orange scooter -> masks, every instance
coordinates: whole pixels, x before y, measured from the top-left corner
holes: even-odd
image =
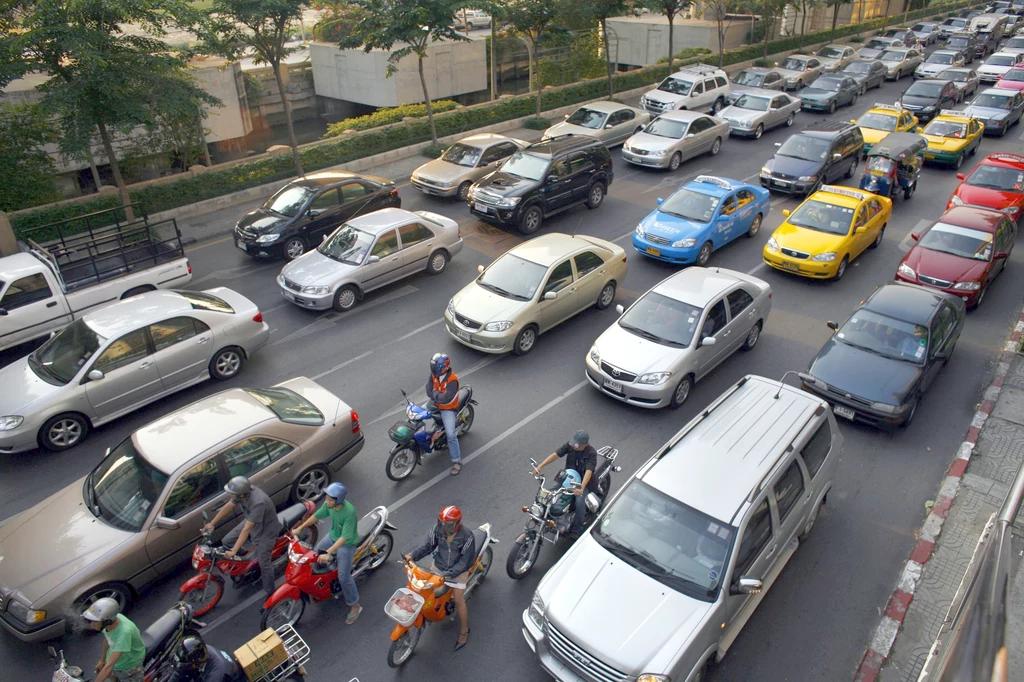
[[[416,647],[427,622],[440,622],[455,612],[452,588],[446,583],[445,578],[422,568],[414,563],[402,559],[401,564],[405,566],[408,578],[407,587],[398,589],[389,600],[385,607],[385,613],[397,623],[391,634],[391,644],[388,654],[388,666],[398,668],[408,660]],[[500,542],[491,536],[490,523],[485,523],[473,532],[477,553],[476,559],[469,573],[464,595],[467,600],[486,575],[493,561],[493,550],[489,545]]]

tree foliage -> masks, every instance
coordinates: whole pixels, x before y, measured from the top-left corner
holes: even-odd
[[[543,84],[541,71],[537,63],[537,52],[540,38],[554,22],[556,17],[556,8],[551,0],[510,0],[505,6],[505,16],[509,26],[513,32],[525,39],[530,44],[530,72],[534,80],[530,88],[536,87],[537,92],[536,103],[536,116],[540,117],[542,102],[542,94]]]
[[[614,71],[612,56],[613,51],[610,33],[607,26],[607,19],[633,12],[633,0],[580,0],[581,9],[585,15],[598,24],[603,37],[609,98],[614,97],[614,88],[612,76]]]
[[[674,41],[674,23],[676,16],[682,13],[692,4],[692,0],[644,0],[643,6],[651,11],[664,15],[667,18],[669,29],[668,59],[669,71],[673,72],[673,61],[675,52]]]
[[[54,161],[44,149],[44,145],[58,141],[58,133],[48,117],[40,113],[38,105],[29,104],[15,105],[0,103],[0,139],[4,140],[0,147],[0,177],[4,178],[0,185],[0,210],[9,212],[57,200],[61,196],[52,180],[57,171]]]

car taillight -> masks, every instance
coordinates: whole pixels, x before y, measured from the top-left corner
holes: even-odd
[[[261,312],[258,312],[252,319],[254,322],[259,323],[263,323],[263,317]]]
[[[622,262],[627,262],[627,257],[625,254],[622,259]]]
[[[186,261],[186,265],[188,273],[191,275],[192,273],[192,269],[191,265],[189,261]]]
[[[354,410],[350,410],[350,416],[352,424],[352,433],[357,435],[360,431],[359,414]]]
[[[769,286],[768,293],[769,300],[770,299],[772,299],[772,290]]]
[[[397,187],[391,190],[391,196],[396,197],[398,196],[398,191]]]

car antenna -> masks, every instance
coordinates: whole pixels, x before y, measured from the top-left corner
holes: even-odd
[[[780,380],[779,391],[775,394],[774,399],[779,399],[782,390],[785,384],[784,383],[785,379],[791,374],[796,374],[798,377],[801,373],[794,370],[791,370],[786,372]]]
[[[575,227],[571,236],[575,238],[577,232],[582,222],[582,215],[581,215],[577,223],[576,227]]]
[[[341,408],[343,401],[339,398],[335,416],[332,424],[332,428],[335,428],[337,424],[337,421],[340,415]]]

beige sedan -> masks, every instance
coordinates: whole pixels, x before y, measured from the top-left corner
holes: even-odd
[[[483,133],[464,138],[445,150],[439,158],[422,165],[413,172],[410,179],[412,185],[425,194],[444,197],[456,197],[464,202],[471,184],[494,170],[506,159],[514,153],[528,144],[524,141],[492,133]]]
[[[538,336],[591,306],[603,310],[613,303],[617,285],[624,280],[627,269],[625,251],[614,243],[590,236],[553,233],[530,240],[508,251],[485,268],[479,267],[481,275],[451,298],[445,313],[446,329],[451,336],[464,345],[492,354],[513,353],[523,356],[532,350]]]
[[[273,498],[276,505],[317,498],[335,473],[361,450],[364,441],[355,412],[335,395],[309,379],[300,376],[268,389],[230,389],[193,403],[139,429],[107,453],[92,473],[10,520],[0,531],[0,626],[22,641],[38,641],[61,636],[88,604],[101,597],[113,597],[125,607],[148,584],[172,572],[189,557],[200,534],[203,512],[213,512],[228,500],[222,486],[233,476],[244,475]],[[301,508],[282,511],[283,521],[292,526],[303,512]],[[216,530],[221,537],[238,521],[230,518]]]
[[[650,121],[650,114],[643,110],[616,102],[608,101],[587,103],[571,114],[566,115],[565,121],[552,126],[545,131],[543,139],[549,139],[564,134],[587,135],[599,139],[609,147],[622,143]]]

